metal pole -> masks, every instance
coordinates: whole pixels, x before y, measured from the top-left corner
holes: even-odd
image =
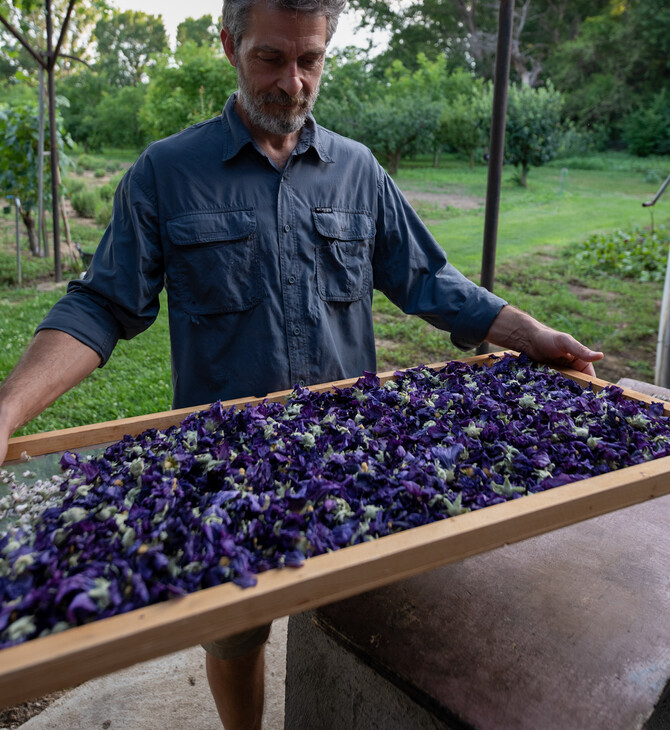
[[[60,251],[60,212],[58,171],[59,167],[56,119],[55,84],[54,76],[55,70],[55,58],[53,50],[53,37],[51,0],[46,0],[47,49],[48,63],[47,67],[48,79],[49,114],[50,140],[51,181],[52,195],[52,219],[54,262],[54,277],[56,282],[62,281],[62,273]]]
[[[514,0],[500,0],[491,128],[489,151],[489,160],[484,227],[481,279],[480,285],[493,292],[501,182],[504,152],[507,99],[507,90],[510,66],[514,10]],[[485,342],[477,351],[481,354],[488,352],[488,346]]]
[[[17,267],[17,277],[18,287],[22,286],[21,254],[20,249],[20,199],[15,196],[16,220],[16,245]]]
[[[47,243],[43,228],[44,210],[44,192],[43,188],[44,168],[44,68],[40,65],[39,72],[39,117],[38,122],[39,126],[38,131],[38,227],[38,252],[42,255],[47,256]]]

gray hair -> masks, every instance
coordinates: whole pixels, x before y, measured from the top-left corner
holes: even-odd
[[[222,25],[230,32],[236,48],[248,29],[249,19],[252,7],[258,3],[264,2],[268,7],[275,7],[282,10],[288,10],[323,16],[327,19],[327,31],[326,42],[329,43],[337,28],[339,17],[346,6],[348,0],[223,0],[222,17]]]

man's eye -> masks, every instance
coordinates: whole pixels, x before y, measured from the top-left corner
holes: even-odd
[[[262,62],[273,64],[279,62],[280,58],[276,56],[272,56],[266,57],[261,56],[259,57]]]

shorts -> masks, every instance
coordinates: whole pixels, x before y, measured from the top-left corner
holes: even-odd
[[[235,659],[245,655],[262,645],[266,642],[270,634],[271,624],[268,624],[220,639],[209,642],[203,643],[202,646],[206,651],[217,659],[228,660]]]

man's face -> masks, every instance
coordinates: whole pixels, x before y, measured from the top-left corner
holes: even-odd
[[[258,4],[251,10],[249,29],[236,49],[232,45],[232,40],[224,29],[222,39],[226,54],[238,73],[239,95],[238,100],[251,126],[269,134],[288,135],[298,131],[302,127],[316,100],[326,51],[326,17],[277,9]]]

